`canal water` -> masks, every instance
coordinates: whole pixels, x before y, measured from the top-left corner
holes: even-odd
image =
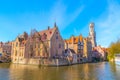
[[[118,65],[113,64],[115,63],[105,62],[101,62],[99,63],[94,63],[82,64],[69,66],[55,67],[43,67],[31,65],[27,65],[11,64],[0,64],[0,80],[120,80],[120,66]]]

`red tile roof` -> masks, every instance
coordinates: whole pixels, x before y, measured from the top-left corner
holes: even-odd
[[[53,28],[41,31],[39,33],[42,37],[46,36],[46,39],[49,40],[50,40],[52,36],[56,29],[56,27]]]
[[[80,39],[80,43],[81,41],[82,43],[83,39],[82,35],[79,36],[75,36],[77,37],[72,36],[70,39],[65,40],[66,43],[71,44],[73,40],[73,43],[78,43]],[[72,39],[72,37],[73,37],[73,38]]]

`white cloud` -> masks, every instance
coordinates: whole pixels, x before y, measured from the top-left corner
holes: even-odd
[[[110,2],[108,0],[108,7],[106,11],[99,17],[101,18],[99,18],[95,21],[96,25],[96,30],[98,31],[97,34],[98,44],[102,44],[103,46],[108,47],[111,42],[114,41],[119,37],[120,37],[120,4],[116,2],[112,2],[114,1]]]

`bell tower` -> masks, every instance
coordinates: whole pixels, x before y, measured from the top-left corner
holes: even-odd
[[[95,24],[94,23],[90,23],[89,28],[89,37],[91,41],[92,45],[92,47],[96,47],[97,46],[96,41],[96,35],[95,28],[94,30]]]

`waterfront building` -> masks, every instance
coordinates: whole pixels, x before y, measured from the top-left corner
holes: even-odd
[[[12,43],[8,41],[9,42],[2,43],[4,42],[0,42],[0,55],[1,53],[0,59],[4,62],[10,61],[11,53]]]
[[[56,24],[57,23],[55,23],[53,28],[48,27],[48,29],[41,31],[31,30],[31,31],[30,35],[26,35],[26,37],[24,33],[23,35],[17,37],[15,41],[13,41],[13,45],[11,46],[13,46],[12,51],[13,53],[12,58],[12,62],[15,63],[25,63],[23,64],[28,63],[26,62],[30,60],[28,59],[38,59],[37,61],[39,64],[39,59],[48,58],[57,58],[63,55],[64,51],[64,41],[61,36],[58,28]],[[34,60],[33,63],[35,62]]]
[[[77,55],[75,51],[73,49],[67,48],[69,49],[65,49],[65,51],[64,55],[69,61],[70,62],[73,64],[74,64],[78,63],[77,59],[78,61],[77,56]]]
[[[28,51],[26,54],[31,54],[30,57],[34,57],[35,58],[39,57],[39,58],[41,57],[46,58],[50,57],[48,58],[53,58],[62,56],[62,55],[64,52],[64,42],[61,36],[57,26],[56,23],[55,23],[53,28],[48,27],[48,29],[43,31],[37,32],[36,31],[32,34],[34,35],[31,35],[29,40],[28,41],[26,45],[28,48],[28,50],[33,50],[29,53]],[[33,49],[30,49],[31,46]],[[32,51],[32,55],[31,53]]]
[[[93,48],[93,57],[98,58],[103,61],[106,61],[107,59],[107,54],[108,56],[107,49],[108,48],[101,47],[100,45]]]
[[[80,36],[74,37],[76,36],[71,36],[71,38],[64,41],[65,45],[65,49],[69,49],[67,48],[74,50],[77,55],[78,62],[81,62],[82,61],[83,53],[83,38],[81,34]]]
[[[25,54],[26,44],[28,37],[28,35],[25,31],[23,34],[18,36],[13,42],[12,40],[12,53],[11,58],[13,63],[18,63],[23,61],[25,57]]]
[[[83,57],[85,61],[91,61],[92,49],[92,44],[90,38],[86,37],[88,38],[84,38],[83,41],[84,45],[83,50]]]
[[[92,45],[90,40],[87,36],[87,38],[84,38],[81,34],[80,36],[76,36],[76,37],[73,36],[69,39],[65,40],[65,49],[68,49],[69,48],[74,50],[78,57],[78,62],[81,62],[85,60],[85,61],[90,60],[90,57],[92,53]]]
[[[87,37],[83,37],[82,35],[78,36],[71,36],[70,39],[66,39],[65,42],[65,49],[69,48],[74,50],[78,56],[78,62],[85,61],[91,61],[92,51],[93,48],[96,47],[97,43],[96,45],[96,34],[94,28],[94,23],[90,23],[89,30],[89,36]]]
[[[3,42],[0,42],[0,52],[2,55],[3,51]]]
[[[11,55],[11,46],[12,48],[11,42],[7,41],[9,42],[5,42],[7,43],[0,42],[0,53],[4,53],[10,55]]]

